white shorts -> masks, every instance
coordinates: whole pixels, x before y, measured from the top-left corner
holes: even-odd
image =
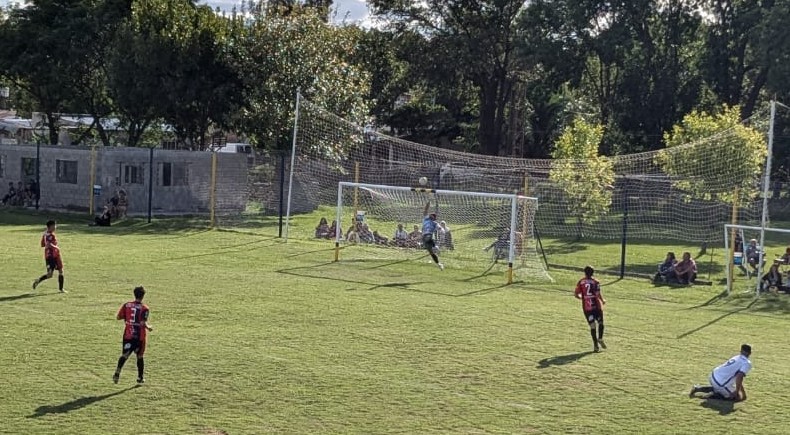
[[[732,385],[733,391],[729,391],[728,386],[721,386],[716,382],[712,373],[709,378],[709,381],[715,393],[721,396],[729,399],[735,396],[734,385]]]

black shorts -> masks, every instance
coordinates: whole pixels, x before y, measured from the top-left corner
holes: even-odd
[[[45,262],[47,270],[55,270],[62,271],[63,269],[62,260],[58,257],[48,257],[50,258],[45,258]]]
[[[122,340],[122,354],[133,352],[139,356],[143,356],[145,349],[145,341],[135,338],[136,339]]]
[[[422,242],[423,248],[428,249],[426,250],[432,251],[436,246],[434,239],[432,234],[424,234],[422,237]]]
[[[584,315],[586,320],[588,323],[593,323],[591,322],[595,321],[600,323],[603,322],[603,313],[601,309],[597,308],[589,311],[584,311]]]

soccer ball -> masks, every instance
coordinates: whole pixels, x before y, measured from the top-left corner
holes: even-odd
[[[424,186],[427,185],[428,181],[428,180],[425,176],[419,178],[419,184]]]

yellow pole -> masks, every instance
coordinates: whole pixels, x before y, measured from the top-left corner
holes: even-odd
[[[216,201],[217,168],[217,161],[218,157],[216,151],[212,152],[211,165],[210,198],[210,227],[214,229],[215,223]]]
[[[93,216],[95,209],[95,204],[94,187],[96,180],[96,148],[94,144],[91,148],[90,167],[90,174],[89,197],[89,215]]]
[[[522,229],[521,233],[522,235],[521,244],[522,250],[521,254],[521,259],[524,260],[525,258],[523,251],[526,246],[528,246],[528,223],[529,209],[527,208],[523,211],[522,222]],[[523,191],[523,196],[528,196],[528,174],[525,174],[524,180]]]
[[[358,187],[354,187],[354,219],[358,210]],[[357,160],[355,163],[355,172],[354,181],[355,183],[359,183],[359,163]]]
[[[730,229],[731,231],[730,239],[732,240],[732,245],[730,251],[729,271],[729,275],[732,279],[734,271],[734,261],[736,245],[735,242],[736,231],[734,227]],[[736,186],[734,193],[731,221],[733,225],[737,225],[738,210],[739,190]],[[745,261],[746,259],[744,255],[741,261]]]

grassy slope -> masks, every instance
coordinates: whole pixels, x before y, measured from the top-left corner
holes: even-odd
[[[0,262],[5,273],[0,288],[0,378],[5,398],[0,403],[0,433],[126,433],[134,421],[145,421],[144,433],[383,432],[479,432],[618,433],[725,432],[737,424],[740,432],[781,432],[790,422],[784,409],[790,394],[786,358],[790,345],[784,337],[789,307],[787,296],[769,296],[758,301],[739,293],[720,299],[720,286],[683,288],[654,287],[642,280],[601,278],[607,300],[608,352],[589,355],[589,335],[570,289],[577,275],[554,270],[555,283],[521,283],[503,288],[501,269],[479,279],[477,271],[449,270],[442,273],[423,260],[328,263],[331,244],[310,242],[283,244],[272,236],[191,229],[173,220],[149,225],[131,221],[116,227],[91,229],[78,222],[63,224],[60,233],[67,270],[68,295],[55,294],[55,281],[44,283],[38,293],[28,298],[30,280],[41,273],[43,260],[37,246],[41,219],[0,213]],[[109,381],[119,350],[121,325],[113,319],[119,305],[129,299],[132,286],[146,284],[155,330],[149,341],[147,385],[134,389],[134,363],[127,366],[118,387]],[[730,408],[724,404],[686,398],[691,382],[704,382],[711,367],[732,355],[743,340],[753,343],[755,371],[746,379],[750,400]],[[593,243],[554,254],[566,264],[594,262],[605,267],[619,263],[619,245]],[[633,245],[631,255],[652,262],[667,246]]]

